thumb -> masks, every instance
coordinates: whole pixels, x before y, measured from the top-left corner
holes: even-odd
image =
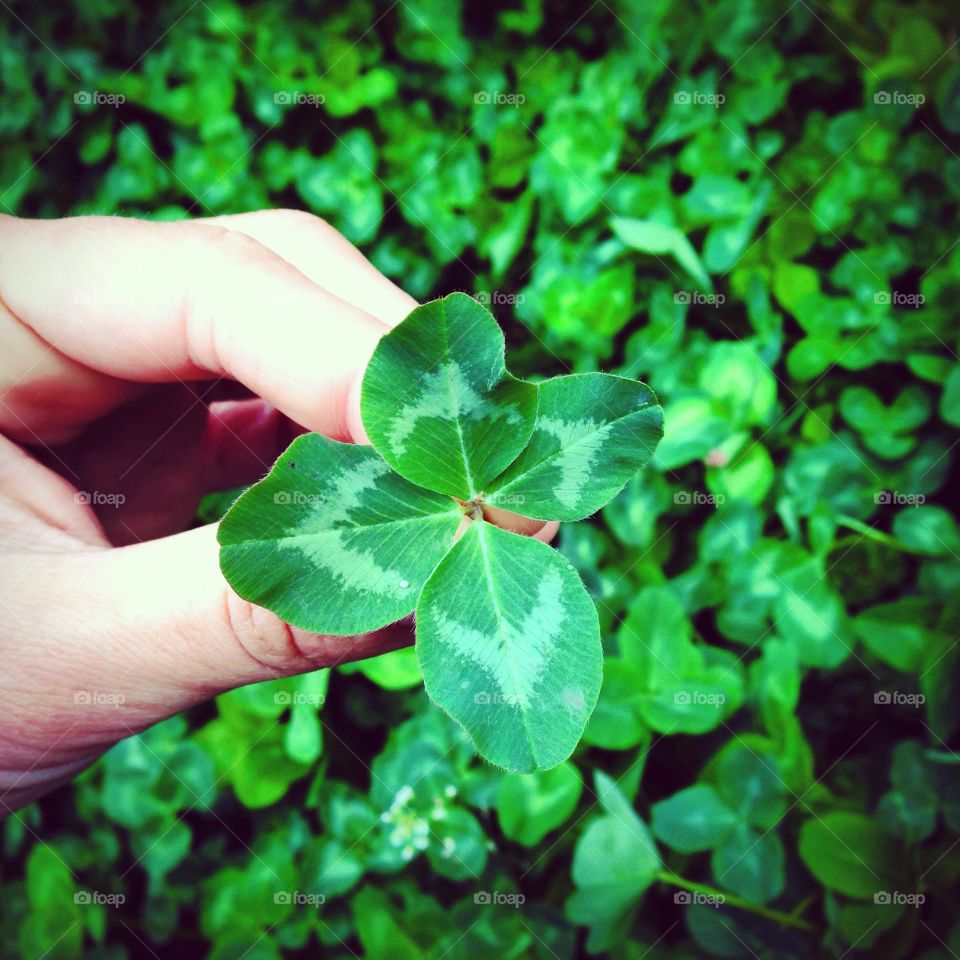
[[[63,555],[45,560],[45,583],[34,582],[33,595],[44,597],[44,610],[31,621],[40,635],[35,652],[55,651],[44,672],[46,688],[61,687],[60,705],[69,712],[75,692],[93,691],[124,706],[122,710],[97,712],[104,722],[89,732],[109,743],[224,691],[245,684],[301,673],[379,654],[412,642],[412,629],[403,622],[375,633],[349,637],[318,636],[288,625],[273,614],[236,596],[219,570],[215,524],[172,536],[120,548]]]

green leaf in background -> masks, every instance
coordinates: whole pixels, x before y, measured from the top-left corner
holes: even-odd
[[[711,293],[713,289],[712,283],[692,245],[684,234],[675,227],[658,222],[616,217],[611,220],[611,227],[616,236],[626,245],[635,250],[655,256],[672,256],[677,262],[702,288],[702,292]]]
[[[297,190],[311,209],[330,218],[336,227],[353,243],[363,243],[371,240],[377,233],[384,211],[382,188],[376,174],[377,157],[375,144],[367,130],[357,129],[339,139],[328,156],[302,164],[296,180]]]
[[[463,725],[487,760],[514,772],[525,772],[555,766],[569,756],[581,735],[599,694],[602,664],[596,609],[572,567],[552,549],[537,541],[512,534],[483,521],[474,521],[427,581],[417,605],[418,655],[429,697]]]
[[[921,598],[908,598],[885,604],[881,604],[862,611],[852,621],[853,629],[866,648],[882,661],[903,672],[915,672],[919,670],[924,653],[933,644],[934,634],[923,625],[931,612],[929,605]]]
[[[497,798],[498,817],[505,836],[526,846],[536,847],[549,832],[564,823],[576,808],[583,786],[581,775],[572,763],[566,762],[550,769],[524,775],[505,775],[500,783]]]
[[[647,463],[662,434],[662,411],[650,389],[633,380],[597,373],[559,377],[539,384],[539,406],[534,430],[527,447],[493,484],[485,502],[537,519],[578,520],[590,515],[612,500],[629,478]]]
[[[738,706],[742,696],[742,678],[738,668],[711,661],[706,649],[691,640],[691,625],[680,602],[667,587],[646,587],[637,594],[617,635],[623,659],[634,672],[633,684],[639,712],[651,729],[666,733],[702,733],[715,727]]]
[[[463,513],[449,498],[416,487],[391,471],[371,448],[332,441],[313,433],[295,439],[265,479],[252,487],[233,506],[219,528],[223,574],[240,596],[269,608],[289,622],[304,629],[322,633],[347,634],[371,631],[411,613],[422,585],[451,544]]]
[[[806,821],[800,831],[798,851],[801,858],[810,871],[826,888],[860,900],[872,900],[875,894],[898,889],[901,861],[897,843],[876,820],[862,814],[834,811]]]
[[[715,849],[711,857],[711,867],[715,881],[720,887],[729,890],[752,903],[764,904],[778,897],[783,891],[786,883],[785,870],[785,853],[782,841],[775,832],[760,832],[741,822],[734,829],[724,842]]]
[[[917,552],[937,557],[960,556],[960,528],[954,518],[945,508],[932,505],[920,505],[903,509],[894,519],[892,529],[893,535],[906,546]]]
[[[414,647],[408,647],[373,658],[339,666],[339,670],[344,673],[361,673],[378,686],[388,690],[403,690],[418,686],[422,683],[422,676]]]
[[[488,311],[467,295],[456,293],[418,308],[400,325],[380,340],[367,368],[362,387],[362,419],[376,449],[396,471],[414,483],[467,500],[483,492],[491,480],[515,459],[530,438],[537,410],[537,387],[509,376],[504,365],[504,339],[499,327]]]
[[[960,426],[960,363],[952,368],[944,385],[944,389],[940,399],[939,412],[942,419],[953,426]]]
[[[84,911],[89,914],[104,910],[101,905],[94,904],[89,891],[80,891],[81,897],[77,899],[77,885],[69,867],[55,845],[40,844],[33,848],[26,864],[26,889],[29,911],[20,932],[20,955],[43,954],[56,960],[74,960],[83,956],[84,924]]]
[[[774,827],[787,810],[786,786],[774,757],[734,741],[724,749],[711,766],[719,794],[730,808],[738,813],[746,823],[765,831]]]
[[[384,894],[368,887],[358,893],[352,903],[356,922],[357,934],[366,955],[375,960],[385,960],[389,957],[398,960],[422,960],[422,949],[405,931],[392,909],[388,899]]]
[[[661,860],[650,831],[621,794],[613,813],[605,806],[606,812],[590,822],[579,838],[574,852],[572,876],[576,890],[566,903],[567,916],[575,922],[593,926],[620,919],[627,910],[639,900],[656,879],[661,867]],[[607,794],[620,793],[612,782],[605,777]],[[597,772],[598,792],[604,787],[598,780],[606,775]]]
[[[654,834],[657,838],[679,852],[690,853],[711,849],[721,843],[737,823],[737,815],[726,806],[712,787],[706,784],[698,784],[677,793],[653,806],[651,826]]]
[[[243,805],[252,809],[272,806],[285,794],[292,784],[310,771],[310,765],[298,762],[288,755],[284,728],[274,723],[266,727],[263,718],[245,709],[241,697],[234,691],[218,698],[219,716],[204,726],[196,735],[197,741],[216,760],[218,777],[229,783]],[[250,743],[256,743],[256,749],[250,749]]]

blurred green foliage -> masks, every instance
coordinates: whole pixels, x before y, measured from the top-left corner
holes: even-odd
[[[318,676],[242,689],[121,744],[77,782],[7,821],[3,835],[2,957],[192,957],[548,958],[847,957],[945,959],[960,952],[956,907],[960,834],[959,533],[946,494],[956,474],[960,395],[956,306],[960,292],[960,66],[951,9],[928,0],[763,0],[462,3],[458,0],[350,0],[342,4],[178,0],[152,9],[121,0],[36,5],[17,0],[0,12],[0,203],[5,212],[44,217],[91,213],[171,218],[275,206],[303,207],[328,219],[412,294],[425,298],[464,288],[489,303],[506,329],[517,373],[602,369],[643,377],[665,403],[667,431],[654,465],[593,521],[565,529],[559,541],[597,600],[607,654],[602,699],[574,760],[552,771],[518,778],[479,764],[463,735],[425,700],[409,650]]]

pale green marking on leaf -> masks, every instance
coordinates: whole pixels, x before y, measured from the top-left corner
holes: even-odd
[[[559,501],[570,508],[576,508],[584,489],[590,481],[595,462],[610,433],[609,425],[603,425],[592,419],[570,421],[557,418],[546,417],[538,420],[537,428],[557,439],[560,449],[565,449],[565,456],[558,465],[560,477],[553,491]]]
[[[436,626],[443,642],[456,646],[462,654],[493,676],[504,698],[524,709],[530,706],[531,694],[540,678],[554,643],[562,628],[566,616],[561,599],[563,584],[558,570],[548,569],[537,589],[536,603],[518,625],[502,620],[499,633],[486,633],[464,625],[442,612],[436,616]],[[583,702],[583,692],[578,688],[569,688],[566,706]]]
[[[432,699],[466,728],[484,758],[517,773],[552,767],[565,759],[576,746],[598,697],[603,659],[594,605],[569,562],[546,544],[513,534],[480,520],[474,521],[426,582],[417,604],[417,652],[427,690]]]
[[[349,533],[345,530],[334,529],[320,532],[316,534],[285,538],[278,541],[278,549],[300,552],[306,560],[329,571],[336,587],[348,592],[368,593],[400,599],[405,596],[413,597],[409,582],[401,570],[384,568],[376,559],[376,543],[360,550],[351,546]]]
[[[392,468],[413,483],[466,500],[476,497],[522,451],[533,429],[537,406],[537,386],[513,378],[504,367],[504,336],[490,312],[466,294],[453,294],[415,309],[403,322],[380,340],[367,367],[362,386],[361,409],[363,423],[373,445]]]
[[[372,448],[339,443],[312,433],[296,439],[264,479],[249,489],[232,507],[218,528],[221,568],[230,585],[241,597],[272,610],[291,624],[316,632],[342,635],[372,631],[411,613],[422,585],[449,548],[462,517],[460,507],[448,497],[422,490],[393,472]]]
[[[322,495],[316,494],[313,501],[318,507],[323,507],[323,521],[325,526],[333,526],[350,521],[351,511],[363,506],[363,494],[376,487],[378,480],[391,472],[389,466],[383,461],[377,458],[370,458],[362,461],[353,467],[344,469],[325,481],[330,489]],[[305,534],[316,530],[316,518],[308,513],[303,519],[302,529]]]
[[[540,383],[538,416],[530,442],[517,459],[491,485],[486,498],[489,503],[536,519],[575,520],[591,515],[607,503],[649,459],[662,435],[662,412],[652,392],[641,383],[616,376],[596,373],[560,377]]]
[[[419,393],[413,402],[404,406],[395,414],[390,427],[389,440],[390,446],[395,455],[400,456],[406,452],[406,442],[423,418],[451,418],[473,420],[505,417],[511,424],[521,419],[515,410],[499,407],[472,387],[458,362],[450,361],[437,370],[424,376]]]

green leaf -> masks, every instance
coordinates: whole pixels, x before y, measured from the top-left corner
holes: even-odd
[[[447,497],[419,489],[391,471],[370,447],[335,442],[313,433],[295,439],[267,476],[245,493],[230,510],[219,527],[221,570],[239,596],[266,607],[297,627],[321,633],[350,634],[371,631],[397,620],[413,610],[419,590],[451,544],[463,512]]]
[[[940,398],[939,409],[940,416],[945,422],[954,426],[960,426],[960,365],[956,365],[952,369],[947,378]]]
[[[368,242],[375,236],[384,212],[382,189],[376,175],[377,156],[374,142],[366,128],[357,128],[339,138],[328,155],[318,160],[311,158],[304,163],[296,179],[297,190],[312,210],[333,216],[333,222],[350,241],[358,244]]]
[[[625,244],[633,249],[656,256],[672,256],[706,292],[710,293],[713,289],[711,280],[704,268],[700,259],[687,237],[675,227],[654,221],[629,218],[615,217],[611,219],[611,226],[616,236]]]
[[[596,703],[601,681],[602,663],[597,612],[575,571],[565,559],[543,543],[507,532],[482,521],[474,521],[427,581],[417,605],[417,650],[428,695],[466,729],[484,757],[495,764],[518,773],[556,766],[571,754]]]
[[[480,494],[519,454],[532,434],[537,408],[537,388],[507,374],[504,362],[504,336],[491,314],[472,298],[459,292],[419,307],[378,343],[363,379],[361,407],[364,426],[377,451],[402,477],[430,489],[468,500]]]
[[[477,819],[468,811],[459,807],[453,807],[446,810],[442,818],[432,823],[432,840],[427,850],[427,854],[433,869],[444,876],[460,881],[475,880],[483,873],[488,855],[486,835]]]
[[[766,830],[771,828],[780,820],[787,808],[785,793],[786,787],[774,757],[766,753],[761,753],[737,742],[733,743],[723,750],[716,763],[715,775],[719,793],[728,806],[735,811],[749,824]]]
[[[371,887],[366,887],[353,898],[352,905],[358,938],[363,948],[365,956],[373,960],[419,960],[423,955],[422,948],[408,934],[396,917],[387,896]]]
[[[801,828],[798,845],[798,852],[805,865],[819,882],[829,889],[857,899],[872,900],[875,893],[897,889],[898,864],[903,862],[897,844],[874,819],[862,814],[834,811],[806,821]]]
[[[418,686],[422,683],[422,676],[414,647],[407,647],[369,659],[349,664],[340,665],[339,670],[344,673],[361,673],[381,688],[389,690],[403,690]]]
[[[623,657],[636,671],[635,689],[640,713],[647,725],[654,730],[666,733],[702,733],[715,727],[738,706],[742,693],[742,681],[736,668],[709,662],[706,647],[695,645],[691,639],[691,625],[681,604],[669,587],[645,587],[637,594],[617,635]]]
[[[918,552],[938,557],[952,555],[960,557],[960,530],[956,521],[945,508],[933,505],[920,505],[903,509],[893,519],[893,535],[905,545]]]
[[[485,502],[537,519],[578,520],[590,515],[612,500],[635,472],[648,462],[663,432],[663,415],[651,390],[639,382],[598,372],[554,378],[539,385],[539,405],[535,427],[528,446],[493,484]]]
[[[301,703],[294,703],[291,713],[291,718],[284,731],[284,744],[287,755],[297,763],[312,764],[317,760],[322,751],[322,733],[316,707]]]
[[[924,654],[919,680],[921,692],[924,696],[927,722],[936,738],[941,742],[949,741],[960,722],[960,648],[952,636],[946,635],[934,635],[933,641]]]
[[[629,908],[654,882],[661,867],[661,861],[651,832],[608,778],[608,790],[620,794],[615,813],[607,812],[590,822],[577,842],[573,858],[572,877],[577,890],[567,902],[567,916],[576,923],[593,924],[616,917]]]
[[[609,657],[605,659],[603,683],[595,710],[592,714],[583,738],[585,742],[608,749],[623,750],[642,742],[649,731],[642,712],[642,676],[634,665],[618,657]]]
[[[32,848],[26,863],[26,893],[30,909],[20,928],[21,956],[36,956],[45,955],[56,960],[79,958],[83,955],[83,911],[95,911],[98,907],[90,904],[89,891],[79,891],[87,895],[86,901],[77,898],[77,884],[67,863],[57,847],[41,842]]]
[[[933,642],[935,635],[923,625],[929,610],[929,602],[920,597],[905,597],[891,603],[881,604],[864,610],[852,620],[853,630],[872,654],[899,671],[913,673],[919,670],[925,652]]]
[[[353,887],[363,874],[364,868],[359,849],[355,843],[346,845],[336,838],[322,837],[316,840],[314,846],[308,849],[303,870],[303,875],[309,889],[320,891],[328,898],[340,895]]]
[[[580,773],[572,763],[566,762],[551,769],[524,775],[506,775],[501,779],[497,799],[498,816],[504,834],[510,839],[530,847],[538,845],[549,832],[563,823],[574,812],[583,787]]]
[[[737,822],[737,816],[726,805],[710,785],[698,784],[677,793],[665,800],[654,805],[651,811],[651,824],[654,835],[669,846],[683,853],[692,853],[713,848],[722,842]]]
[[[716,883],[753,903],[764,904],[780,895],[785,888],[785,852],[782,842],[774,831],[759,833],[744,823],[740,823],[721,846],[716,848],[711,858],[711,866]]]

